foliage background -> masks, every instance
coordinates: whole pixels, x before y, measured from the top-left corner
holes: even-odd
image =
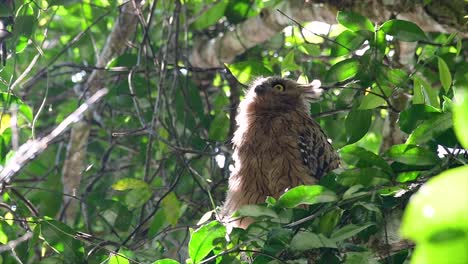
[[[287,21],[291,25],[263,44],[254,46],[223,66],[201,67],[191,63],[192,48],[260,15],[263,10],[272,10],[283,1],[130,1],[125,4],[118,1],[40,1],[1,1],[1,17],[14,17],[14,26],[6,28],[13,34],[2,40],[8,48],[8,58],[0,73],[2,111],[0,133],[0,163],[5,167],[23,143],[45,136],[89,97],[88,77],[100,71],[99,83],[110,91],[81,121],[89,129],[89,140],[80,149],[85,157],[78,188],[67,191],[64,165],[69,159],[70,132],[60,135],[8,181],[2,183],[0,235],[2,263],[175,263],[189,259],[187,263],[234,263],[250,259],[255,263],[307,263],[306,259],[320,263],[403,263],[412,257],[415,263],[450,258],[468,261],[466,246],[468,238],[467,167],[449,170],[466,164],[468,106],[466,44],[462,33],[425,32],[414,23],[397,20],[375,23],[351,10],[337,14],[337,25],[318,35],[310,32],[317,24],[297,24],[293,15]],[[257,76],[274,74],[302,80],[320,79],[326,90],[323,101],[313,105],[311,114],[319,121],[343,159],[343,167],[327,176],[316,186],[294,189],[278,200],[269,199],[266,205],[246,208],[240,214],[258,217],[258,224],[247,230],[235,230],[226,242],[225,228],[215,220],[215,209],[223,203],[231,160],[230,137],[236,127],[232,118],[246,84]],[[136,25],[120,24],[121,29],[136,26],[136,33],[121,42],[126,49],[101,66],[97,61],[121,11],[127,5],[139,6]],[[410,204],[403,220],[403,235],[418,243],[419,249],[398,236],[399,222],[410,198],[426,181],[441,173],[442,180],[435,179],[428,186],[429,194]],[[69,200],[78,201],[74,216],[67,213]],[[410,60],[401,60],[408,43],[412,44]],[[452,24],[462,32],[467,23],[455,20]],[[423,1],[428,10],[436,1]],[[449,17],[441,7],[439,17]],[[427,205],[431,206],[433,214],[427,215]],[[311,204],[307,210],[299,204]]]

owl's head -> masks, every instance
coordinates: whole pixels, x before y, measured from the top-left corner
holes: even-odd
[[[246,99],[250,99],[256,106],[256,108],[262,108],[270,110],[286,110],[290,109],[307,108],[308,102],[315,101],[320,98],[322,92],[320,81],[316,80],[309,84],[300,84],[290,79],[278,77],[268,77],[266,78],[259,78],[253,82],[246,96]]]

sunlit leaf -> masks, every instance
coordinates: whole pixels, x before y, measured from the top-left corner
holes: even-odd
[[[372,22],[367,18],[357,13],[351,12],[339,11],[337,14],[337,20],[340,24],[349,29],[353,31],[366,30],[370,31],[374,31],[374,27]]]
[[[385,184],[390,181],[390,176],[379,168],[369,167],[371,168],[365,168],[349,169],[342,172],[337,176],[337,181],[342,185],[347,186],[351,186],[359,184],[365,186],[377,186]]]
[[[339,62],[335,64],[329,69],[325,78],[326,82],[339,82],[344,81],[353,77],[356,75],[359,69],[360,64],[359,60],[358,60],[354,58],[350,58],[352,59],[347,59]]]
[[[389,174],[393,173],[391,168],[385,160],[380,156],[361,147],[353,145],[348,145],[339,150],[341,157],[349,164],[353,164],[357,167],[362,168],[371,167],[373,166],[378,167],[384,171]]]
[[[446,93],[448,92],[451,86],[452,81],[452,77],[449,69],[446,63],[442,58],[438,57],[438,63],[439,77],[441,81],[443,87]]]
[[[385,154],[385,155],[394,160],[404,164],[413,165],[435,165],[440,161],[436,153],[414,145],[401,144],[397,145],[393,145]]]
[[[390,20],[385,23],[379,28],[389,35],[391,35],[400,40],[412,42],[422,40],[426,40],[427,38],[423,30],[413,23],[408,21],[395,19],[394,20]]]
[[[193,263],[198,263],[206,257],[216,246],[213,240],[220,239],[224,239],[226,228],[217,221],[213,221],[203,226],[193,232],[191,238],[189,242],[189,255]]]
[[[468,139],[467,135],[468,131],[468,89],[466,90],[457,91],[457,100],[455,106],[453,110],[453,120],[454,130],[459,141],[465,149],[468,149]]]
[[[345,55],[355,50],[361,46],[364,42],[366,38],[360,34],[358,34],[348,30],[341,32],[334,41],[338,43],[333,43],[330,56],[340,56]]]
[[[326,189],[320,185],[306,186],[301,185],[293,188],[280,196],[277,203],[279,207],[292,208],[302,204],[309,204],[324,203],[338,200],[336,194],[331,191]]]
[[[468,202],[468,181],[468,165],[445,171],[428,181],[410,200],[404,214],[401,228],[401,232],[404,237],[411,239],[416,242],[416,250],[414,258],[416,258],[418,263],[437,263],[433,260],[442,260],[455,263],[464,263],[468,262],[468,251],[465,250],[468,243]]]
[[[124,178],[119,180],[112,185],[112,188],[115,190],[121,191],[133,189],[143,188],[147,188],[149,187],[147,183],[144,181],[139,179],[131,178]]]
[[[254,61],[245,61],[232,64],[226,64],[226,66],[229,70],[236,78],[241,84],[247,85],[256,78],[262,76],[271,76],[273,73],[262,64]]]
[[[200,16],[197,19],[192,25],[195,29],[200,30],[201,30],[216,23],[219,19],[223,17],[227,4],[227,1],[223,0],[221,1],[220,1],[215,4],[209,9]]]

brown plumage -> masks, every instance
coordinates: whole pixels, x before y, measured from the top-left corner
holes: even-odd
[[[339,157],[332,147],[319,124],[310,117],[310,101],[319,98],[321,93],[320,84],[316,82],[306,85],[299,84],[292,80],[278,77],[258,78],[251,86],[244,99],[239,106],[239,112],[236,118],[237,126],[233,139],[235,168],[229,179],[229,188],[222,214],[225,220],[231,222],[233,226],[245,228],[251,223],[251,219],[243,219],[236,221],[230,219],[231,214],[244,205],[250,204],[263,203],[268,195],[277,198],[286,190],[299,185],[308,185],[315,184],[317,180],[328,172],[338,167],[339,163]]]

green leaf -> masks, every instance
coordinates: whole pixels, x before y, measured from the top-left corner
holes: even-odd
[[[425,80],[422,78],[418,76],[414,76],[413,78],[414,84],[413,83],[414,89],[413,104],[427,104],[432,106],[436,108],[439,108],[439,104],[438,91],[437,89],[433,89],[429,83]]]
[[[400,145],[395,145],[388,149],[385,155],[390,158],[401,163],[409,165],[418,165],[422,166],[427,165],[437,165],[440,161],[436,153],[433,152],[415,145],[399,144]]]
[[[382,30],[386,33],[393,36],[397,39],[404,41],[413,42],[415,41],[426,40],[427,38],[423,30],[413,23],[408,21],[395,19],[394,20],[390,20],[384,23],[380,28]]]
[[[462,90],[460,92],[457,89],[455,106],[453,110],[453,120],[454,130],[457,137],[462,146],[466,149],[468,149],[468,139],[467,135],[468,127],[468,89]]]
[[[75,239],[76,231],[67,225],[58,221],[54,220],[40,220],[39,223],[41,236],[47,244],[53,248],[63,256],[69,260],[65,263],[83,263],[83,257],[82,252],[83,248],[81,243],[79,240]]]
[[[220,1],[214,5],[208,10],[201,15],[192,25],[196,30],[201,30],[213,25],[219,21],[224,15],[225,10],[227,5],[227,1],[223,0],[221,1]]]
[[[208,136],[210,140],[213,140],[222,141],[226,139],[229,129],[229,120],[225,112],[221,111],[219,112],[218,112],[213,120],[210,125],[209,132]]]
[[[386,102],[382,97],[377,95],[382,95],[383,97],[387,97],[392,93],[392,89],[388,86],[384,85],[380,85],[380,87],[376,86],[378,85],[372,85],[374,86],[369,91],[373,93],[367,93],[362,99],[361,103],[358,108],[360,110],[369,110],[386,104]],[[370,89],[368,88],[366,91]]]
[[[352,224],[347,225],[339,229],[332,233],[331,238],[332,240],[336,242],[340,242],[356,235],[362,231],[373,225],[375,225],[371,223],[361,226],[359,226]]]
[[[359,69],[360,64],[359,60],[354,58],[350,58],[339,62],[333,65],[328,71],[325,78],[326,82],[331,83],[344,81],[353,77],[356,75]]]
[[[372,119],[372,110],[353,110],[348,113],[345,122],[346,133],[347,139],[347,144],[351,144],[361,139],[368,131],[370,127]]]
[[[343,214],[344,210],[338,208],[326,213],[326,214],[320,217],[319,224],[319,229],[320,233],[329,236],[335,228],[339,222]]]
[[[344,264],[379,264],[380,262],[376,260],[376,258],[374,254],[370,252],[347,252],[346,255]]]
[[[130,264],[130,262],[128,258],[124,253],[120,252],[117,252],[120,254],[111,254],[111,255],[108,262],[110,264]]]
[[[165,259],[161,259],[154,262],[152,263],[155,264],[181,264],[177,261],[172,259],[167,259],[167,258]]]
[[[442,244],[444,239],[438,239],[434,236],[441,231],[458,230],[464,232],[464,238],[468,243],[468,202],[468,167],[467,165],[453,169],[447,170],[429,180],[417,193],[412,196],[408,205],[405,210],[401,228],[401,232],[404,237],[409,238],[419,243],[427,243]],[[455,234],[451,236],[446,235],[445,240],[456,240],[461,239]]]
[[[352,31],[366,30],[370,31],[374,31],[374,27],[372,22],[367,18],[357,13],[351,12],[339,11],[337,15],[337,21],[342,25]]]
[[[32,32],[34,31],[37,24],[37,20],[34,16],[28,15],[23,15],[25,16],[20,16],[16,17],[15,22],[15,28],[14,33],[19,36],[20,35],[26,36],[27,37],[31,36]]]
[[[349,169],[342,172],[337,176],[337,180],[341,185],[348,186],[358,185],[359,184],[368,187],[373,186],[377,186],[385,184],[390,181],[390,176],[379,168],[374,168],[365,168]]]
[[[224,237],[226,233],[226,228],[217,221],[213,221],[208,224],[201,227],[192,233],[191,238],[189,242],[189,255],[193,263],[198,263],[202,260],[216,247],[215,240],[220,239],[224,240]]]
[[[318,248],[337,248],[336,243],[335,243],[331,240],[320,234],[311,233],[311,232],[300,231],[295,235],[291,241],[290,248],[293,250],[299,251],[303,251]]]
[[[145,188],[141,188],[131,189],[130,190],[125,196],[125,204],[130,208],[128,209],[133,209],[138,208],[145,204],[151,197],[152,196],[152,192],[149,187]]]
[[[302,204],[313,204],[330,202],[338,200],[335,193],[319,185],[307,186],[302,185],[293,188],[287,191],[287,192],[280,196],[277,203],[279,207],[290,208],[296,207]]]
[[[452,114],[448,112],[438,115],[437,115],[428,120],[423,121],[413,132],[409,137],[406,142],[406,144],[422,144],[427,142],[435,138],[453,126],[452,119]]]
[[[340,56],[348,54],[353,51],[357,49],[363,44],[366,39],[365,37],[360,34],[358,34],[348,30],[345,30],[337,36],[335,40],[338,44],[335,43],[332,45],[331,52],[330,56]]]
[[[391,175],[393,172],[391,168],[385,160],[380,156],[361,147],[354,145],[348,145],[339,150],[340,156],[345,160],[347,164],[353,164],[357,167],[362,168],[371,167],[375,166],[381,169],[385,172]]]
[[[124,178],[119,180],[112,185],[112,188],[115,190],[121,191],[134,189],[145,188],[149,188],[148,184],[144,181],[139,179],[131,178]]]
[[[421,104],[413,104],[406,109],[400,113],[400,116],[398,122],[401,130],[406,133],[410,134],[419,124],[425,120],[427,120],[441,114],[441,111],[429,105]]]
[[[273,210],[264,206],[258,205],[246,205],[241,207],[238,211],[239,215],[242,216],[247,216],[256,217],[267,216],[273,218],[278,218],[278,217],[277,213]]]
[[[245,61],[232,64],[226,64],[226,66],[229,70],[236,78],[241,84],[247,85],[257,77],[274,75],[273,73],[262,64],[255,61]]]
[[[286,72],[287,71],[293,71],[301,69],[301,67],[300,66],[296,64],[294,57],[294,50],[290,50],[284,58],[281,64],[281,70],[282,74]]]
[[[439,75],[443,88],[447,94],[451,86],[452,81],[452,77],[449,69],[445,61],[440,57],[438,57],[438,65]]]
[[[32,122],[33,118],[33,113],[32,109],[19,98],[16,96],[12,94],[4,92],[0,92],[0,109],[9,109],[13,106],[17,106],[18,111],[22,114],[22,116],[26,121],[31,122]]]

